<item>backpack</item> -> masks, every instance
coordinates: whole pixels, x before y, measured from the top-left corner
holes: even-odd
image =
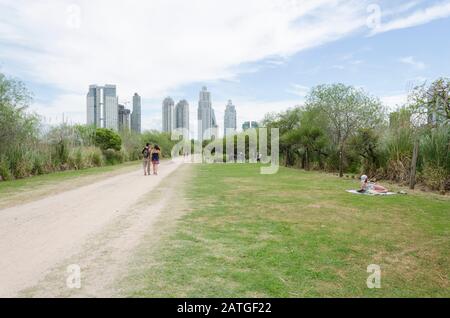
[[[144,158],[147,158],[145,159],[149,158],[150,154],[150,152],[148,148],[146,148],[148,147],[144,148],[143,152]]]

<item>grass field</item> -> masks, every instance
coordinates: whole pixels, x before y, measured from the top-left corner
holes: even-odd
[[[10,181],[4,181],[0,182],[0,209],[19,202],[22,203],[53,193],[64,191],[99,179],[119,173],[135,170],[140,162],[128,162],[122,164],[91,168],[79,170],[71,170],[58,172]]]
[[[260,175],[257,165],[196,165],[186,194],[191,211],[181,217],[174,229],[163,236],[157,249],[151,241],[144,242],[136,258],[147,265],[136,269],[128,277],[130,282],[141,282],[132,287],[127,295],[134,297],[186,297],[413,297],[417,296],[450,297],[450,201],[448,197],[418,193],[385,197],[358,196],[346,193],[346,189],[356,188],[358,184],[353,180],[343,180],[328,174],[281,168],[277,175]],[[381,289],[367,289],[366,280],[369,275],[366,271],[369,264],[381,265]]]

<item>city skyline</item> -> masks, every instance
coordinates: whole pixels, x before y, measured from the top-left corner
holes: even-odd
[[[89,90],[87,96],[86,118],[87,117],[86,123],[89,125],[94,125],[98,127],[106,128],[118,131],[119,129],[119,123],[118,114],[119,110],[118,103],[118,99],[116,89],[116,85],[107,84],[103,86],[94,85],[89,85]]]
[[[321,1],[282,1],[276,2],[262,0],[257,3],[233,1],[212,6],[206,1],[189,5],[182,1],[139,3],[130,13],[114,2],[105,7],[96,1],[78,5],[79,19],[71,14],[65,1],[42,3],[24,3],[5,0],[0,5],[4,23],[9,31],[0,33],[1,43],[0,66],[5,74],[23,79],[25,83],[34,93],[34,101],[29,109],[60,123],[62,115],[75,124],[87,121],[84,108],[86,83],[114,83],[120,87],[122,96],[131,96],[136,90],[142,94],[142,129],[161,129],[161,97],[170,94],[176,100],[185,99],[191,105],[196,105],[198,87],[205,84],[214,94],[214,105],[225,105],[230,96],[239,108],[238,128],[245,121],[260,120],[265,113],[284,110],[302,103],[309,89],[320,84],[340,82],[362,88],[379,97],[391,109],[405,102],[408,89],[414,84],[444,76],[450,72],[450,65],[439,63],[450,55],[450,43],[439,39],[446,38],[450,24],[450,1],[420,0],[405,4],[400,1],[377,0],[377,6],[373,7],[373,1],[362,0],[355,4],[348,1],[338,0],[331,5]],[[160,18],[180,8],[191,22],[187,25],[182,20],[170,21]],[[143,38],[172,39],[174,43],[186,43],[184,49],[158,41],[138,41]],[[224,113],[221,106],[214,109],[217,122],[222,123]],[[135,31],[131,34],[117,24],[118,19]],[[190,107],[190,118],[196,118],[196,107]],[[55,15],[37,15],[32,13],[52,11]],[[209,39],[207,48],[202,44],[205,38]],[[229,48],[240,48],[231,54]],[[119,99],[119,103],[126,105],[126,100]],[[192,129],[196,136],[196,125]],[[380,15],[377,21],[377,9]]]
[[[103,86],[95,84],[90,84],[86,98],[86,112],[85,116],[87,125],[94,125],[97,127],[111,129],[116,131],[125,130],[131,130],[140,133],[141,131],[141,98],[136,92],[133,97],[133,111],[126,108],[124,104],[119,103],[119,98],[117,95],[117,85],[107,84]]]

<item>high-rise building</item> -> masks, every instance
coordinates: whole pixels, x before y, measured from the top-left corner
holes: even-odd
[[[171,133],[173,131],[175,122],[174,111],[174,102],[172,98],[170,97],[166,97],[168,98],[165,98],[162,104],[162,131],[165,132]]]
[[[258,123],[255,121],[247,121],[243,123],[242,128],[244,131],[249,129],[251,128],[255,128],[255,129],[259,127]]]
[[[89,89],[87,96],[87,124],[90,125],[94,125],[97,127],[101,127],[100,121],[101,115],[100,99],[101,95],[101,88],[96,85],[91,85],[90,84]]]
[[[211,139],[215,139],[218,138],[218,127],[219,127],[216,120],[215,113],[214,109],[212,107],[212,118],[211,135]]]
[[[177,103],[177,104],[175,108],[175,128],[183,128],[189,130],[189,105],[187,101],[186,100],[182,100]],[[189,138],[189,135],[185,136],[185,137]]]
[[[100,86],[94,85],[90,85],[88,94],[87,95],[87,125],[94,125],[97,127],[112,129],[118,131],[118,98],[116,94],[116,85],[110,85]]]
[[[141,133],[141,98],[136,92],[133,97],[133,110],[131,116],[131,128],[134,132]]]
[[[216,126],[214,112],[212,108],[211,96],[210,92],[208,92],[206,87],[203,87],[199,94],[198,111],[198,140],[211,139],[212,137],[212,128]]]
[[[128,109],[126,109],[124,105],[119,104],[118,107],[118,127],[120,131],[126,130],[130,130],[130,115],[131,111]]]
[[[227,128],[230,132],[231,129],[234,133],[235,132],[237,128],[237,118],[235,106],[233,105],[231,100],[229,100],[225,110],[224,117],[224,136],[226,136],[227,132]]]

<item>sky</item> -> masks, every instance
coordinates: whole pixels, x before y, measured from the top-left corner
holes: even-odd
[[[116,84],[120,102],[131,107],[132,95],[136,92],[142,96],[142,129],[161,129],[161,106],[164,98],[170,96],[176,101],[186,99],[190,106],[191,133],[196,136],[196,126],[198,95],[202,86],[207,86],[212,95],[213,106],[221,131],[226,103],[230,98],[237,109],[238,127],[246,120],[261,120],[266,113],[281,111],[303,103],[309,89],[320,84],[342,83],[359,87],[378,97],[392,110],[405,102],[408,91],[416,84],[450,74],[450,0],[415,0],[411,1],[389,0],[178,0],[127,1],[109,0],[0,0],[0,72],[22,80],[34,94],[30,110],[38,113],[49,123],[58,123],[63,119],[75,123],[86,123],[86,95],[90,84]]]

